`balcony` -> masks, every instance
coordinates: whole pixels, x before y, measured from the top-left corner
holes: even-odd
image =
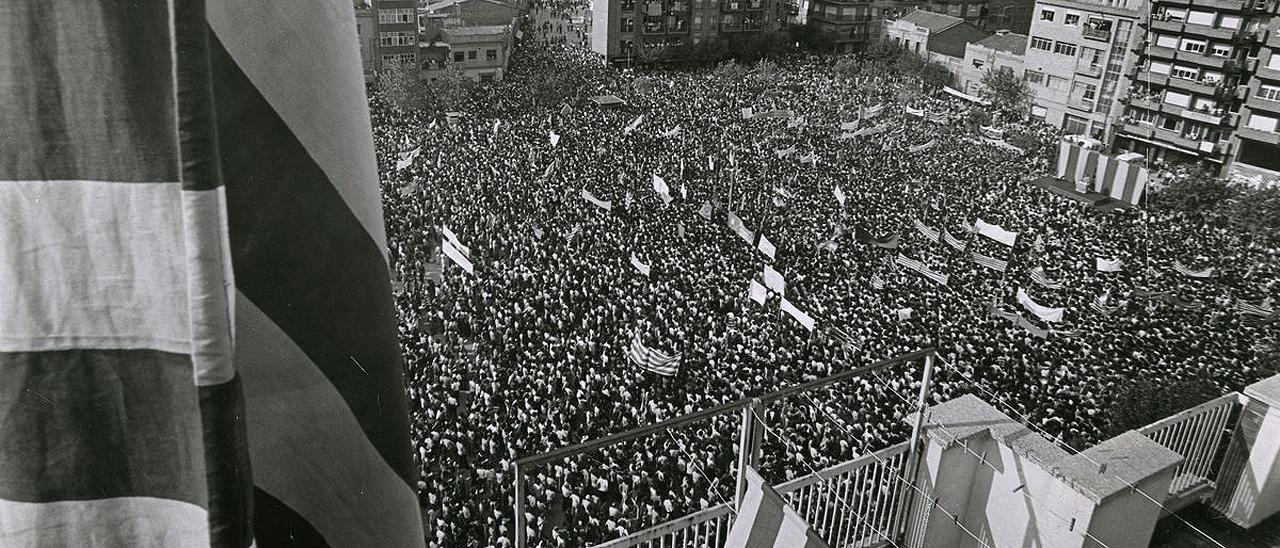
[[[1088,113],[1094,112],[1093,111],[1095,103],[1094,100],[1085,99],[1081,97],[1070,97],[1067,101],[1067,107]]]
[[[1280,113],[1280,101],[1267,99],[1256,95],[1256,92],[1255,92],[1249,96],[1245,104],[1249,108],[1253,110],[1261,110],[1273,113]]]
[[[1275,145],[1280,145],[1280,133],[1257,130],[1246,126],[1241,126],[1237,128],[1235,133],[1238,137],[1268,144]]]
[[[1265,43],[1268,47],[1275,48],[1280,48],[1280,32],[1269,30],[1267,32],[1267,37]]]
[[[1201,142],[1197,139],[1190,139],[1181,135],[1178,131],[1168,130],[1161,128],[1155,128],[1152,138],[1157,141],[1163,142],[1169,144],[1191,151],[1199,151]]]
[[[1158,97],[1146,97],[1148,98],[1131,97],[1129,100],[1129,106],[1135,107],[1158,112],[1161,110],[1162,103],[1160,102]]]
[[[1075,71],[1078,74],[1094,78],[1100,78],[1103,72],[1103,66],[1099,65],[1087,65],[1082,63],[1077,65]]]
[[[1179,114],[1185,119],[1192,120],[1212,125],[1225,125],[1229,118],[1228,114],[1222,111],[1212,112],[1199,111],[1190,109],[1185,109]]]
[[[1176,56],[1178,52],[1176,49],[1167,47],[1155,46],[1151,46],[1145,50],[1149,57],[1169,60],[1173,60]]]
[[[1096,41],[1105,42],[1110,42],[1111,38],[1111,31],[1109,30],[1091,29],[1086,27],[1081,29],[1081,33],[1083,38]]]
[[[1152,138],[1154,132],[1154,128],[1150,126],[1139,124],[1135,122],[1126,122],[1123,126],[1122,131],[1123,133],[1148,139]]]
[[[1215,84],[1211,84],[1199,81],[1170,77],[1165,85],[1181,90],[1187,91],[1206,96],[1216,96],[1218,92],[1218,88]]]
[[[1254,75],[1261,79],[1276,81],[1280,81],[1280,69],[1273,69],[1266,66],[1258,66]]]
[[[1220,28],[1188,23],[1182,21],[1172,20],[1157,20],[1153,14],[1153,19],[1151,25],[1152,30],[1156,30],[1178,35],[1188,34],[1212,38],[1225,41],[1234,39],[1238,29]]]

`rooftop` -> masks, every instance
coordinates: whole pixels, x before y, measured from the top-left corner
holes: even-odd
[[[975,43],[975,45],[981,46],[996,50],[1008,52],[1018,55],[1024,55],[1028,38],[1027,35],[1012,33],[1005,31],[997,31],[997,33]]]
[[[915,24],[916,26],[928,29],[930,33],[937,33],[963,23],[963,19],[943,14],[935,13],[918,9],[901,18],[900,21],[906,21]]]
[[[428,16],[436,15],[451,18],[461,18],[461,26],[492,26],[509,25],[518,14],[519,10],[516,6],[497,0],[438,0],[426,4],[425,11]],[[452,21],[450,26],[457,26]]]

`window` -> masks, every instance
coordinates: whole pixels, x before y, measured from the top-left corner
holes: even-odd
[[[484,73],[479,74],[479,82],[493,82],[495,78],[495,73],[490,72]]]
[[[1182,123],[1181,119],[1175,116],[1165,116],[1160,122],[1160,128],[1171,131],[1179,131],[1181,127]]]
[[[1045,86],[1050,89],[1060,90],[1065,89],[1067,82],[1064,78],[1051,75],[1045,75]]]
[[[1185,9],[1173,8],[1167,8],[1164,13],[1165,17],[1170,20],[1175,21],[1185,21],[1187,13]]]
[[[1202,98],[1196,97],[1193,104],[1195,110],[1203,112],[1212,112],[1216,110],[1218,106],[1215,100],[1208,98]]]
[[[414,32],[381,32],[379,35],[379,41],[381,46],[414,46],[416,43],[416,37]]]
[[[1169,63],[1154,61],[1150,61],[1149,72],[1156,74],[1166,75],[1170,74],[1171,66]]]
[[[1233,52],[1233,47],[1229,44],[1214,44],[1211,49],[1213,56],[1226,57],[1230,57]]]
[[[1030,48],[1037,49],[1047,51],[1051,50],[1052,46],[1052,41],[1044,38],[1036,37],[1032,37],[1030,40]]]
[[[399,8],[395,9],[382,9],[378,10],[379,23],[387,24],[406,23],[413,23],[416,16],[416,10],[412,8]]]
[[[397,64],[412,65],[416,65],[416,55],[413,53],[401,53],[397,54],[383,54],[381,57],[383,65],[392,65]]]
[[[1091,67],[1100,67],[1102,63],[1104,50],[1087,47],[1080,47],[1080,60],[1082,64]]]
[[[621,10],[629,12],[634,11],[635,7],[635,0],[622,0],[621,5]]]
[[[1246,127],[1256,130],[1275,133],[1277,129],[1277,118],[1273,117],[1260,115],[1256,113],[1251,113]]]
[[[1071,101],[1076,102],[1082,102],[1091,108],[1094,100],[1096,99],[1097,86],[1091,83],[1083,82],[1073,82],[1070,94]]]
[[[1042,9],[1040,15],[1040,20],[1044,21],[1048,21],[1053,22],[1055,14],[1054,10],[1048,9]]]
[[[1028,82],[1034,84],[1041,84],[1044,78],[1044,74],[1038,71],[1032,70],[1026,70],[1024,74],[1024,79]]]
[[[1054,53],[1074,57],[1077,53],[1077,47],[1076,45],[1064,42],[1056,42],[1053,49]]]
[[[1037,119],[1043,121],[1047,114],[1047,109],[1042,106],[1037,106],[1033,105],[1030,113],[1032,118]]]
[[[949,4],[947,8],[947,14],[953,16],[958,16],[962,15],[962,11],[963,6],[958,4]]]
[[[453,54],[453,61],[456,63],[460,63],[465,61],[465,53],[461,51],[454,51]]]
[[[693,19],[692,31],[696,33],[702,31],[702,17],[700,14],[696,14]]]
[[[1185,108],[1189,106],[1190,102],[1190,96],[1187,94],[1166,90],[1164,99],[1164,103]]]
[[[1174,65],[1170,74],[1172,77],[1187,80],[1197,80],[1199,76],[1199,70],[1195,67],[1179,65]]]
[[[1070,26],[1078,26],[1079,22],[1080,16],[1079,14],[1071,13],[1067,13],[1064,17],[1064,24]]]
[[[1176,36],[1168,35],[1156,35],[1155,42],[1156,46],[1176,49],[1178,46],[1178,40]]]
[[[981,4],[969,4],[967,10],[968,16],[972,17],[976,17],[980,15],[982,7]]]
[[[1206,50],[1207,46],[1207,42],[1200,40],[1195,40],[1183,38],[1180,43],[1180,49],[1184,51],[1203,54]]]
[[[1267,67],[1274,70],[1280,70],[1280,53],[1273,52],[1268,59]]]
[[[634,31],[634,17],[623,17],[621,20],[621,32],[629,33]]]
[[[1262,99],[1274,101],[1280,101],[1280,86],[1267,85],[1263,84],[1258,89],[1256,96]]]
[[[1084,119],[1080,117],[1068,114],[1064,116],[1063,129],[1066,134],[1071,135],[1085,135],[1088,131],[1088,122]]]
[[[1190,11],[1187,16],[1186,22],[1192,24],[1212,27],[1216,17],[1214,12],[1198,11]]]
[[[468,51],[467,52],[467,60],[469,61],[473,61],[477,59],[477,50],[470,50]]]
[[[1131,108],[1127,110],[1130,116],[1136,124],[1150,126],[1155,124],[1158,114],[1154,112],[1143,109]]]
[[[1239,16],[1229,15],[1222,15],[1219,24],[1219,28],[1238,29],[1242,20]]]
[[[981,60],[977,59],[973,59],[972,64],[974,68],[981,69],[985,66],[985,62]]]
[[[487,62],[493,62],[497,60],[498,51],[493,49],[488,49],[490,50],[486,50],[486,54],[485,57]]]

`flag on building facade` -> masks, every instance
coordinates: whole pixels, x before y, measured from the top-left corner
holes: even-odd
[[[746,481],[746,488],[736,516],[724,543],[724,548],[824,548],[828,546],[795,510],[791,508],[772,486],[768,485],[753,467],[747,466],[743,471]]]
[[[9,292],[0,319],[0,443],[0,544],[16,546],[283,546],[423,546],[424,540],[409,444],[407,411],[372,132],[351,6],[293,11],[258,2],[109,2],[57,8],[32,0],[18,0],[5,5],[4,33],[12,47],[0,49],[0,65],[10,72],[0,103],[6,153],[0,156],[0,287]]]

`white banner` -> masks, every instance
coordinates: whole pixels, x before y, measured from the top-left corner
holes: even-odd
[[[468,273],[474,275],[473,266],[472,262],[458,249],[447,239],[442,242],[442,249],[445,255],[453,262],[462,268]]]
[[[771,267],[767,265],[763,268],[763,278],[766,287],[780,294],[785,294],[785,281],[782,275]]]
[[[978,219],[974,227],[976,232],[1011,247],[1014,246],[1019,233],[1006,230],[998,225],[986,223],[982,219]]]
[[[1064,309],[1060,308],[1047,307],[1037,303],[1026,293],[1024,289],[1019,288],[1017,294],[1017,301],[1027,309],[1041,319],[1048,322],[1058,322],[1062,321]]]
[[[767,256],[771,259],[775,258],[776,247],[769,241],[765,235],[761,234],[759,243],[758,244],[758,250],[763,254]]]
[[[789,314],[808,330],[811,331],[815,328],[815,320],[806,313],[797,308],[784,297],[781,300],[781,310]]]

